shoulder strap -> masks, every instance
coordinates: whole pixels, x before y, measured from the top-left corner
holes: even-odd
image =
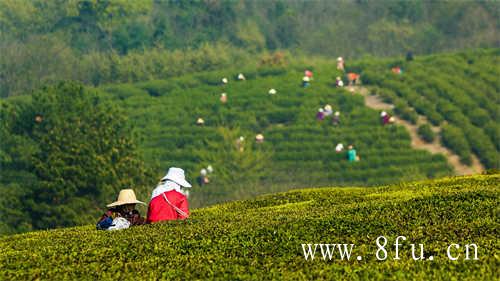
[[[165,200],[170,206],[174,208],[177,213],[181,216],[186,218],[189,216],[186,213],[176,206],[171,203],[166,196],[165,193],[162,193],[162,195]]]

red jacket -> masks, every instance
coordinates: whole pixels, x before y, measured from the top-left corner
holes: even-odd
[[[155,197],[150,201],[147,216],[147,222],[152,223],[165,220],[169,220],[186,219],[189,215],[188,203],[187,198],[184,194],[180,193],[175,190],[172,190],[165,192],[161,195]],[[172,205],[172,206],[165,200],[164,195]],[[177,211],[173,206],[178,207]]]

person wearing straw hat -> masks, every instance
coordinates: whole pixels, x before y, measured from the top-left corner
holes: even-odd
[[[146,204],[136,199],[135,192],[131,189],[122,189],[119,193],[117,201],[107,205],[108,209],[106,213],[102,215],[97,224],[96,227],[99,230],[110,230],[123,229],[132,226],[145,224],[145,219],[141,217],[140,213],[135,208],[136,204]]]
[[[175,167],[171,167],[154,190],[153,189],[151,200],[149,204],[147,218],[147,223],[152,223],[169,220],[185,219],[189,217],[188,196],[189,194],[187,189],[192,187],[190,183],[185,178],[185,174],[183,169]]]
[[[337,70],[345,71],[344,70],[344,61],[342,57],[338,57],[337,60]]]
[[[332,119],[332,124],[336,126],[338,126],[340,123],[340,112],[338,111],[337,110],[334,114],[333,118]]]

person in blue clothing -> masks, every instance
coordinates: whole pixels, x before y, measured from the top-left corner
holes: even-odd
[[[359,156],[358,156],[356,151],[353,146],[354,145],[349,145],[348,148],[347,154],[347,158],[349,162],[354,162],[359,161]]]

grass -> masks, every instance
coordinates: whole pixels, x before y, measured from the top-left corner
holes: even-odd
[[[261,196],[254,200],[238,201],[194,210],[190,219],[184,222],[173,222],[138,227],[116,232],[95,231],[92,225],[87,226],[27,233],[0,238],[0,280],[73,280],[77,279],[94,280],[145,280],[168,279],[199,280],[211,279],[248,280],[286,279],[295,280],[498,280],[499,255],[498,218],[500,174],[450,178],[370,188],[319,188],[298,190]],[[360,262],[354,259],[325,261],[321,259],[305,260],[301,248],[302,243],[355,243],[354,254],[364,257]],[[474,243],[479,246],[479,260],[464,260],[450,261],[446,256],[447,246],[452,243],[463,244]],[[380,234],[388,238],[388,260],[377,262],[375,240]],[[424,244],[425,256],[433,255],[435,260],[413,261],[410,252],[410,243]],[[408,237],[400,250],[401,260],[394,261],[394,240],[399,234]]]

